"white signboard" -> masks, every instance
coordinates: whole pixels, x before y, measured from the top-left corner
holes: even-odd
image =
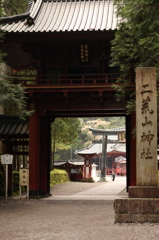
[[[9,154],[3,154],[5,155],[1,155],[1,164],[5,164],[6,166],[6,191],[5,189],[6,200],[8,197],[8,164],[12,164],[13,160],[13,155]]]
[[[4,164],[12,164],[13,160],[13,155],[7,154],[3,154],[5,155],[1,155],[1,163]]]

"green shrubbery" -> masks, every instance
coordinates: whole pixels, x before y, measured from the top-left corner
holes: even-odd
[[[13,189],[12,188],[13,195],[18,195],[19,193],[19,172],[17,171],[13,171],[12,175],[12,179]]]
[[[17,195],[19,192],[19,172],[17,171],[13,171],[12,175],[13,189],[12,188],[13,195]],[[0,196],[5,196],[5,180],[6,182],[5,177],[5,172],[0,172]]]
[[[54,186],[53,185],[69,181],[69,178],[68,173],[64,170],[55,169],[50,172],[50,186]],[[13,171],[12,178],[13,185],[12,194],[14,196],[19,194],[19,172],[17,171]],[[0,196],[5,196],[5,172],[0,172]],[[26,188],[24,185],[22,188],[22,192],[26,190]]]
[[[12,188],[13,195],[17,195],[19,192],[19,172],[17,171],[13,171],[12,175],[13,189]],[[5,172],[0,172],[0,196],[5,196],[5,180],[6,182],[5,177]]]
[[[5,194],[5,173],[4,172],[0,172],[0,196],[4,196]]]
[[[65,170],[55,169],[51,171],[50,174],[50,186],[54,186],[53,185],[69,181],[69,177],[68,174]]]

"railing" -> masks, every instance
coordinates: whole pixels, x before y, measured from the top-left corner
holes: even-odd
[[[20,83],[25,86],[27,87],[29,85],[62,85],[87,85],[94,84],[92,85],[108,84],[106,85],[111,84],[116,82],[118,77],[119,77],[119,74],[115,73],[109,73],[105,74],[68,74],[40,75],[13,75],[12,77],[15,83]],[[133,78],[132,81],[133,83]]]

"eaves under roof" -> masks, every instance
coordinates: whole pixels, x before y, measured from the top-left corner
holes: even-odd
[[[15,16],[2,18],[1,23],[3,24],[1,28],[5,31],[10,33],[15,32],[21,33],[52,32],[68,32],[95,31],[103,31],[116,30],[118,22],[115,12],[115,7],[112,0],[33,0],[29,1],[26,13]]]

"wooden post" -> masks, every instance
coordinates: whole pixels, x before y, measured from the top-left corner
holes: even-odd
[[[156,68],[140,68],[142,67],[136,69],[136,179],[137,187],[129,187],[129,193],[130,197],[159,197],[159,193],[157,173],[158,169],[157,164],[157,96],[156,91],[157,87],[156,78]]]
[[[12,164],[9,164],[8,167],[8,196],[12,196],[12,192],[13,188],[12,190],[13,187],[12,184],[13,186],[12,181],[13,181],[12,176]],[[12,147],[10,139],[7,140],[6,149],[6,153],[8,154],[12,154]]]
[[[39,194],[46,197],[50,195],[50,161],[51,145],[51,141],[50,130],[51,132],[50,125],[50,121],[49,116],[46,115],[40,116],[40,138],[39,142],[40,146],[39,151],[40,156],[39,157],[39,177],[40,175],[39,182]]]
[[[38,112],[36,112],[31,116],[29,118],[29,195],[30,197],[34,197],[39,196],[39,116]]]
[[[132,186],[136,186],[136,138],[134,130],[136,125],[136,113],[132,113],[134,114],[128,115],[126,117],[126,150],[127,168],[127,187]]]

